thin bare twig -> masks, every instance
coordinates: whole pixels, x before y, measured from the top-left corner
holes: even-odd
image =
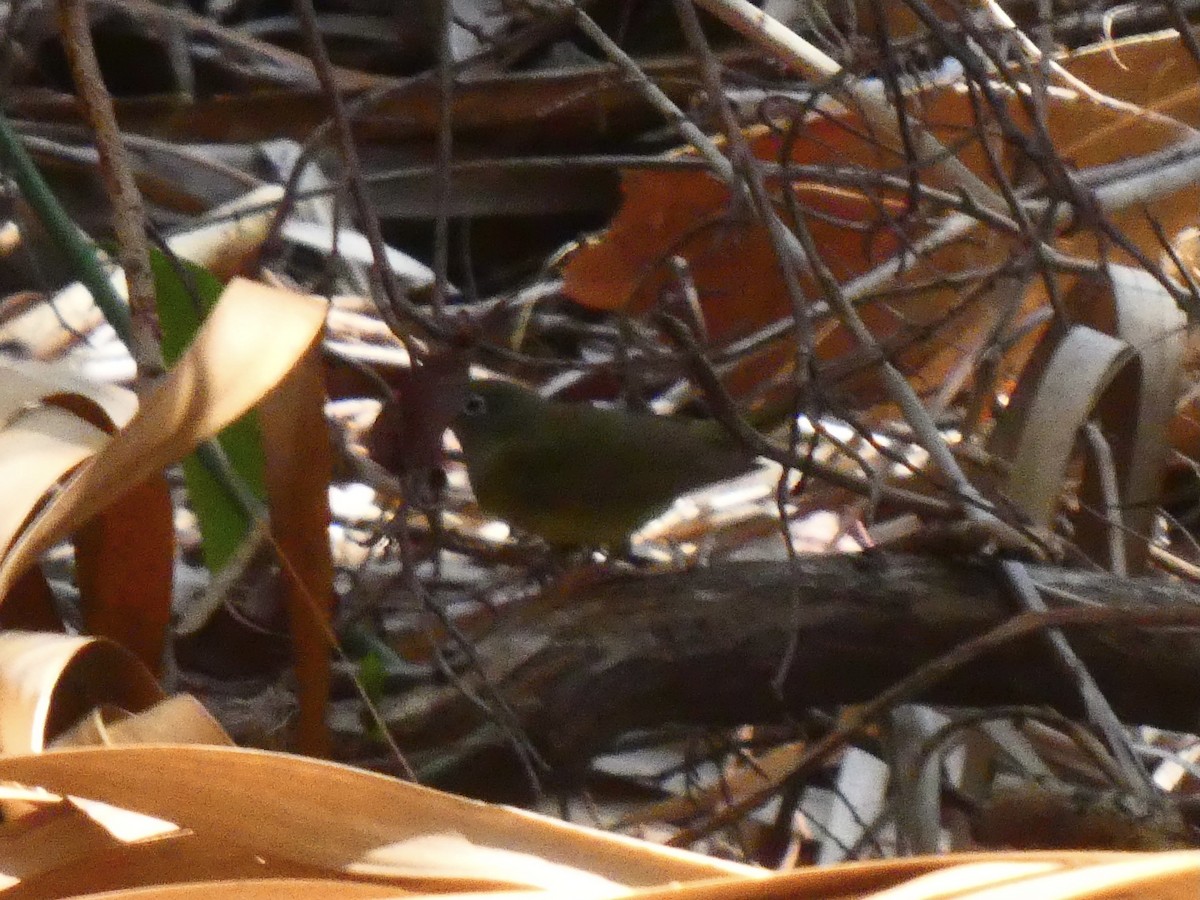
[[[131,319],[130,352],[142,377],[153,378],[163,373],[164,365],[159,344],[159,332],[154,283],[147,240],[146,216],[141,197],[124,149],[111,97],[104,85],[92,40],[85,0],[59,0],[58,9],[62,41],[85,113],[94,132],[101,173],[113,210],[112,222],[118,246],[118,253],[126,278]]]
[[[991,533],[1008,546],[1026,541],[1020,532],[1004,520],[967,477],[913,387],[887,357],[840,284],[821,259],[815,241],[802,220],[795,223],[795,232],[783,225],[773,207],[758,210],[767,225],[777,224],[788,256],[815,276],[836,316],[870,359],[875,359],[887,391],[899,407],[919,444],[929,453],[932,464],[947,478],[957,495],[964,500],[964,514],[970,523]],[[641,74],[635,63],[572,1],[558,0],[559,5],[573,9],[576,22],[610,59],[636,78],[645,95],[700,152],[731,190],[740,191],[741,185],[733,165],[693,123]],[[1077,683],[1090,717],[1104,733],[1116,758],[1121,762],[1131,785],[1140,785],[1142,790],[1152,789],[1112,709],[1061,632],[1054,631],[1047,640]],[[1001,568],[1012,590],[1027,610],[1041,611],[1045,606],[1032,588],[1032,580],[1021,562],[1006,562]],[[738,22],[753,21],[757,28],[792,33],[742,0],[696,0],[723,10],[738,9]],[[1061,161],[1053,160],[1046,176],[1059,176],[1069,197],[1094,214],[1096,203],[1093,195],[1085,193],[1062,167]],[[1010,116],[994,102],[995,92],[987,83],[978,61],[963,59],[963,65],[975,78],[1007,132],[1016,128]],[[936,26],[922,0],[908,0],[930,28]],[[971,195],[985,207],[1004,203],[987,187],[985,196]],[[885,125],[885,118],[876,102],[873,118]],[[1032,158],[1041,160],[1045,153],[1030,153]],[[971,191],[965,183],[958,184],[966,193]],[[1043,131],[1038,136],[1043,142],[1049,139]]]
[[[698,4],[784,63],[797,68],[809,76],[824,79],[838,78],[838,86],[849,95],[854,105],[872,126],[902,144],[895,110],[878,89],[852,77],[847,77],[838,63],[791,30],[745,0],[695,0]],[[959,188],[984,208],[1004,212],[1008,208],[999,195],[952,154],[931,134],[916,122],[909,121],[909,135],[918,153],[918,158],[906,161],[915,167],[928,167],[945,185]]]
[[[451,41],[451,31],[454,26],[453,0],[439,0],[440,12],[438,44],[438,58],[439,116],[437,140],[437,178],[434,261],[435,282],[431,300],[435,317],[442,318],[448,292],[449,234],[449,211],[452,187],[454,84],[454,64]]]
[[[424,312],[407,297],[387,260],[386,247],[378,216],[371,202],[363,175],[356,144],[330,59],[320,32],[312,0],[294,0],[294,6],[319,80],[332,110],[333,128],[347,181],[363,231],[371,248],[373,260],[372,270],[391,310],[405,315],[413,326],[419,326],[426,318]],[[401,332],[396,334],[415,361],[420,355],[409,334]]]
[[[1023,613],[927,663],[868,702],[853,709],[836,729],[811,744],[788,774],[718,812],[702,824],[680,832],[667,843],[673,846],[687,846],[736,822],[771,799],[783,783],[807,776],[832,754],[846,746],[867,727],[899,703],[915,698],[967,663],[1015,640],[1048,629],[1115,626],[1156,627],[1200,626],[1200,608],[1141,610],[1100,607],[1088,607]]]

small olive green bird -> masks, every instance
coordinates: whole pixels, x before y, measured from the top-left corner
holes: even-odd
[[[560,546],[619,546],[638,527],[666,508],[677,496],[704,485],[742,474],[754,466],[754,456],[734,443],[716,422],[654,415],[548,400],[525,388],[503,381],[472,381],[452,427],[462,447],[472,487],[482,510]]]

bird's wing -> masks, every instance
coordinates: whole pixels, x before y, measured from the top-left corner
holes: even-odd
[[[539,534],[556,544],[601,544],[618,542],[656,511],[656,499],[630,487],[623,479],[621,468],[609,457],[580,459],[579,454],[592,452],[592,446],[573,441],[558,443],[528,441],[507,446],[493,460],[486,477],[477,488],[477,495],[483,506],[511,523]]]
[[[604,409],[578,408],[562,420],[547,418],[542,433],[517,440],[507,440],[491,454],[474,488],[482,506],[500,517],[559,543],[601,543],[617,541],[669,505],[674,498],[691,489],[745,472],[753,465],[753,458],[700,423],[674,421],[652,416],[616,415]]]

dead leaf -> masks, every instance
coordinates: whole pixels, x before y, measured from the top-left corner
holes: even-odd
[[[95,706],[110,704],[131,711],[142,711],[163,697],[161,690],[147,669],[134,657],[118,645],[102,639],[61,635],[7,631],[0,631],[0,753],[9,755],[41,751],[47,742],[73,724]]]

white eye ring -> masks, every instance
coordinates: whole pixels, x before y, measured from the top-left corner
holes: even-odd
[[[463,406],[463,414],[470,416],[476,416],[484,414],[487,410],[487,404],[485,398],[478,394],[469,394],[465,400]]]

